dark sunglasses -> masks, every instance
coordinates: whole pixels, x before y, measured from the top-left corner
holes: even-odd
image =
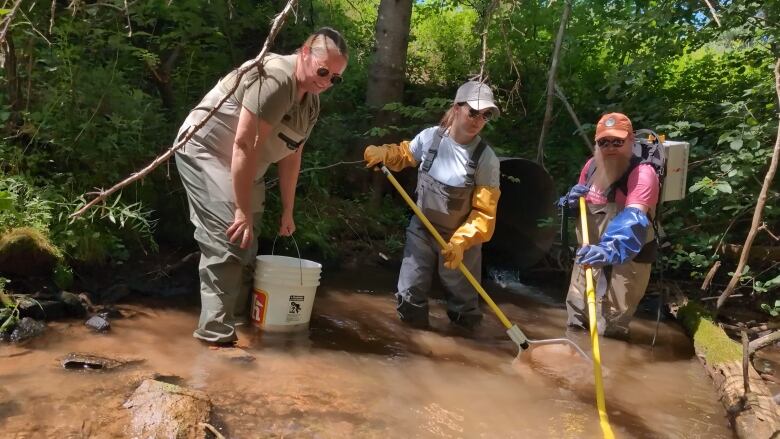
[[[469,114],[468,112],[469,117],[473,119],[479,117],[477,116],[481,116],[484,121],[487,122],[491,120],[493,114],[490,110],[484,111],[486,112],[481,112],[472,108],[468,108]]]
[[[605,147],[610,146],[618,148],[623,146],[625,141],[624,139],[600,139],[597,143],[600,148],[604,148]]]
[[[330,70],[328,68],[324,67],[319,67],[316,72],[318,76],[322,77],[326,77],[331,74]],[[343,80],[343,78],[338,74],[334,73],[331,77],[330,80],[331,84],[336,85],[340,84]]]

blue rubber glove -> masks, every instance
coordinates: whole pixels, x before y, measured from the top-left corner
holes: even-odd
[[[585,246],[580,249],[577,253],[576,263],[593,267],[599,267],[607,265],[618,265],[626,262],[638,254],[645,242],[650,221],[646,214],[640,209],[628,206],[612,219],[608,225],[598,244]]]
[[[569,192],[563,196],[556,202],[556,206],[560,208],[567,208],[574,211],[578,210],[579,206],[579,198],[587,194],[590,190],[589,186],[578,184],[570,188]]]

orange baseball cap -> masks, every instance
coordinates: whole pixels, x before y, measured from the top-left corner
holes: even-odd
[[[614,137],[624,139],[633,134],[633,128],[630,119],[625,115],[621,113],[609,113],[602,116],[597,124],[596,129],[595,140],[597,141],[605,137]]]

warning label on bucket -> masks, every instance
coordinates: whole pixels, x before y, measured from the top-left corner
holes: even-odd
[[[260,289],[254,289],[254,296],[253,300],[252,313],[251,317],[253,321],[259,324],[264,323],[267,307],[267,303],[268,293]]]
[[[300,312],[301,314],[302,303],[305,299],[305,297],[300,295],[289,295],[289,305],[288,312],[286,320],[288,322],[298,321],[301,319]]]

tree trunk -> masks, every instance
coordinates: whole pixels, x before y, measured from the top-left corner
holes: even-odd
[[[20,113],[21,107],[21,92],[20,79],[18,73],[18,69],[17,54],[13,40],[12,35],[8,33],[4,42],[5,47],[3,51],[6,57],[5,61],[6,83],[6,87],[8,98],[8,104],[11,111],[11,114],[7,122],[7,128],[12,129],[21,125],[21,117]]]
[[[562,102],[569,113],[578,131],[584,142],[589,149],[592,155],[594,151],[594,147],[590,140],[585,133],[581,124],[573,108],[566,97],[561,87],[556,83],[554,85],[555,93]]]
[[[551,65],[548,74],[546,107],[538,145],[537,163],[544,167],[544,142],[551,123],[553,106],[553,99],[555,84],[555,80],[557,72],[559,55],[565,30],[571,11],[571,0],[564,1],[564,7],[556,40],[553,53],[551,59]]]
[[[369,71],[369,77],[366,93],[366,105],[374,111],[373,125],[377,127],[383,127],[393,124],[396,118],[396,114],[382,110],[386,104],[394,102],[401,102],[403,97],[405,74],[405,66],[409,37],[412,8],[412,0],[381,0],[379,7],[375,31],[376,47]],[[373,191],[371,201],[371,206],[378,209],[386,186],[385,176],[377,172],[373,177]],[[387,135],[377,138],[366,139],[366,144],[375,144],[388,143]]]
[[[763,212],[766,202],[768,193],[776,172],[780,155],[780,121],[769,168],[766,174],[755,208],[751,226],[749,231],[736,269],[729,283],[717,301],[716,311],[720,309],[727,299],[734,291],[739,281],[748,259],[753,242],[756,236],[763,217]],[[777,59],[774,71],[776,95],[780,100],[780,59]]]
[[[176,107],[173,89],[171,82],[171,74],[182,51],[180,46],[178,46],[169,53],[164,62],[157,66],[148,65],[151,75],[151,79],[157,88],[161,99],[162,105],[167,111],[166,115],[170,120],[175,116],[174,112]]]

